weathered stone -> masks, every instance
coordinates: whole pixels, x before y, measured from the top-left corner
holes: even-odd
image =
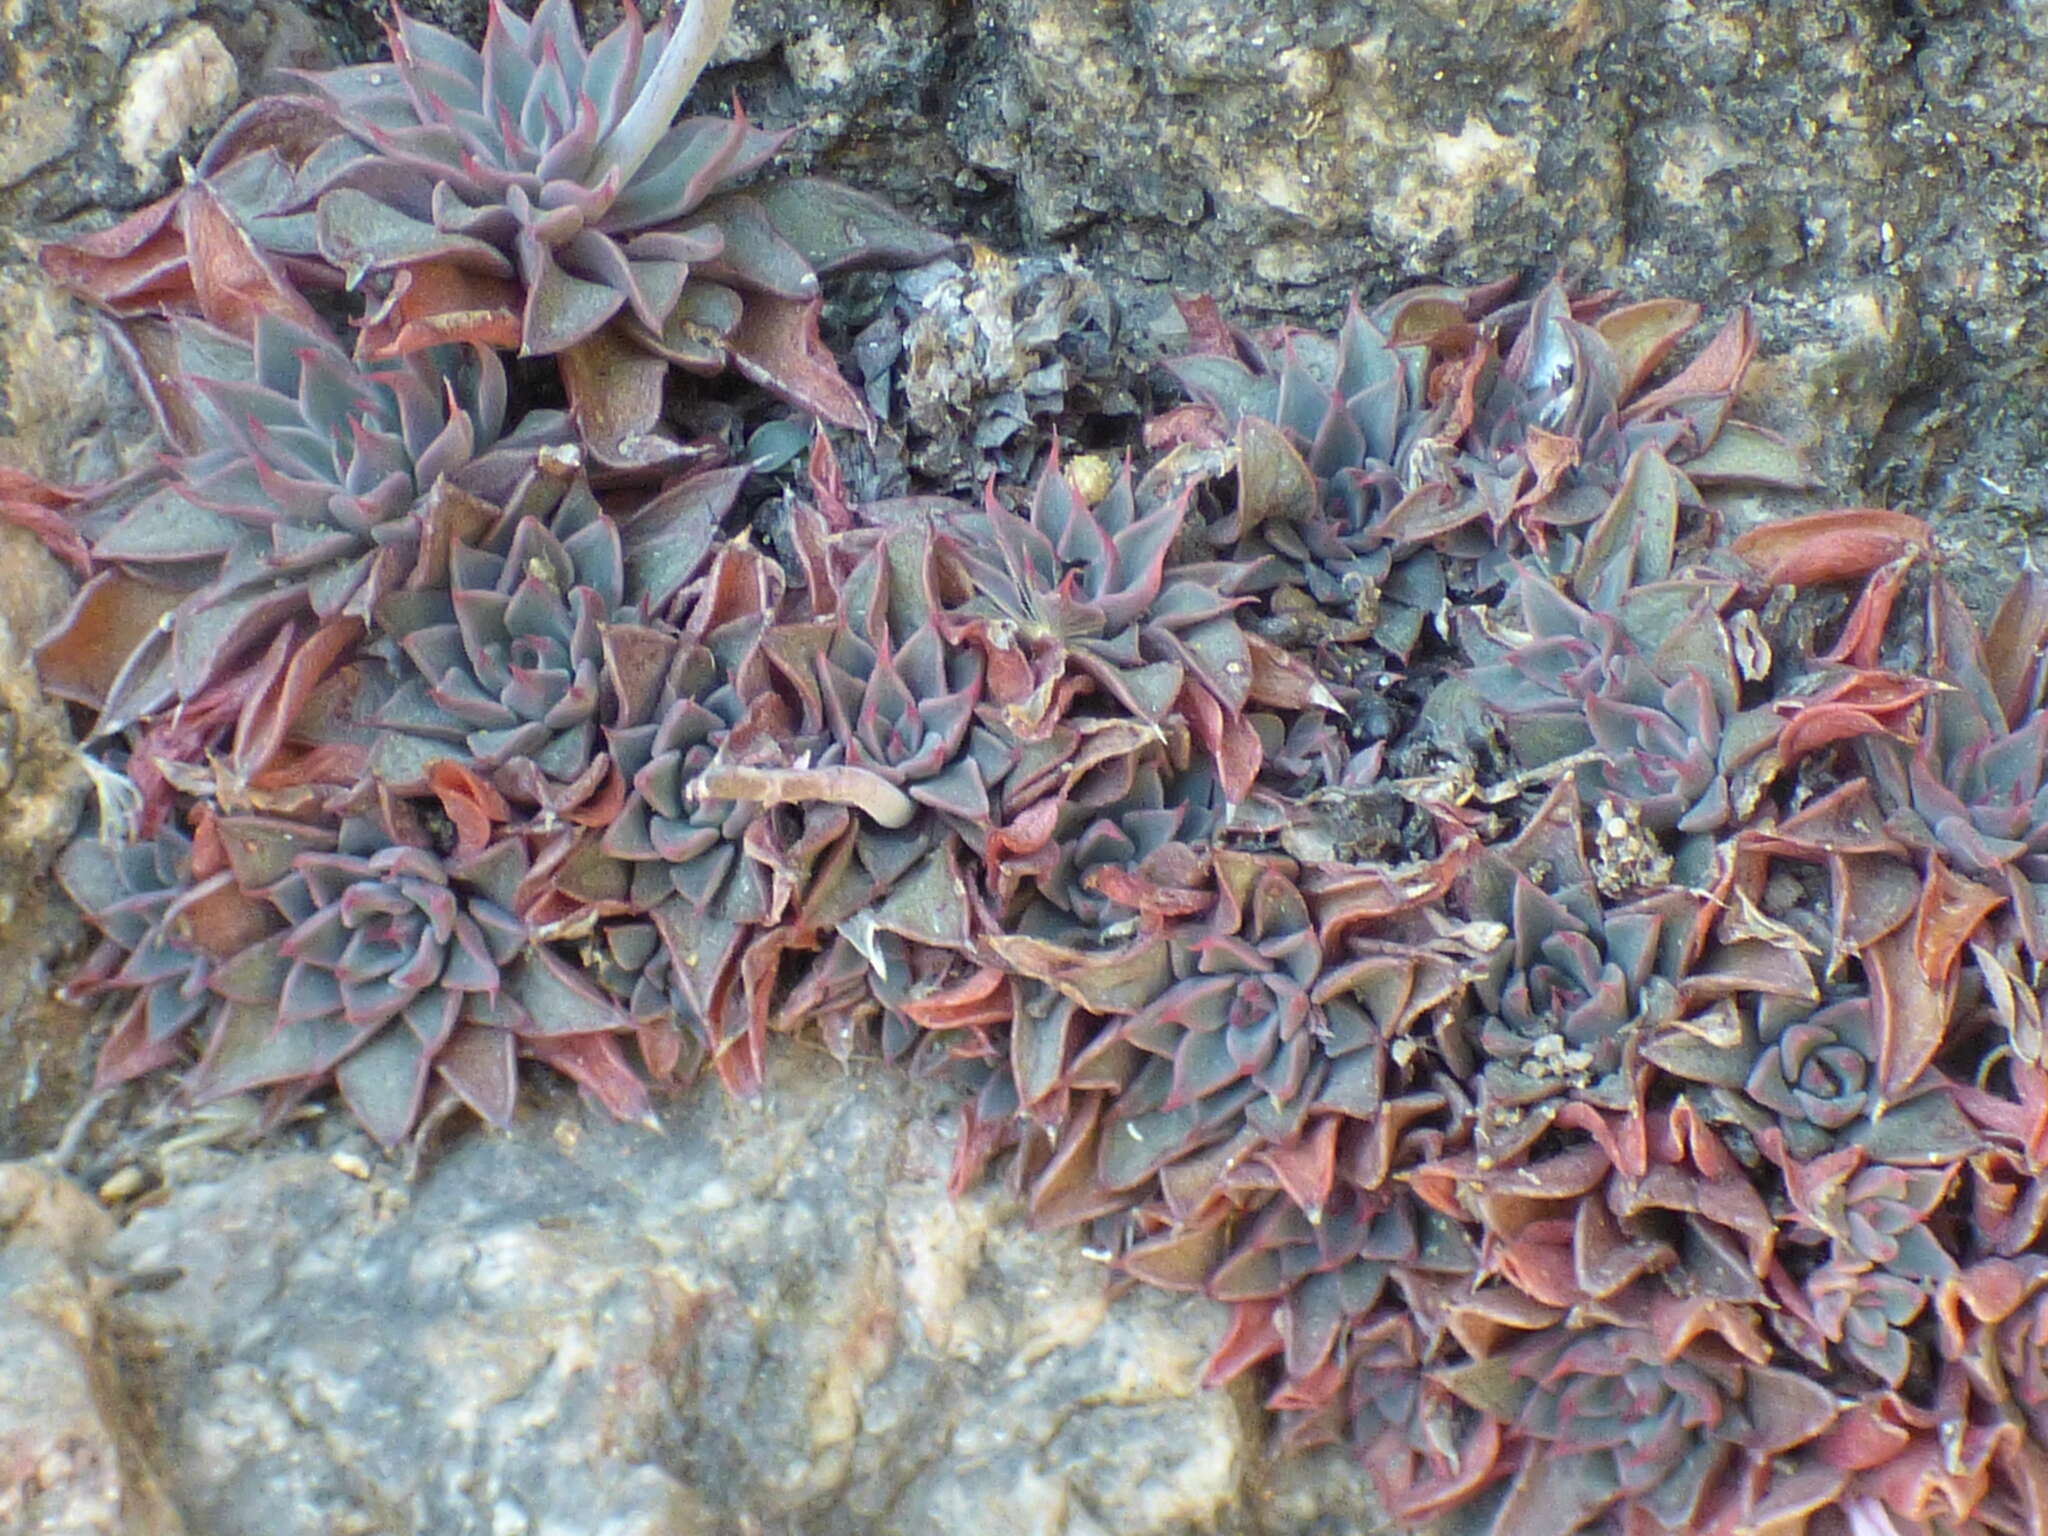
[[[113,124],[122,155],[146,187],[161,178],[164,156],[217,125],[238,98],[239,84],[235,63],[213,28],[195,22],[132,61]]]
[[[109,478],[140,465],[156,450],[148,415],[105,335],[84,307],[63,294],[30,262],[0,260],[0,410],[0,463],[61,484],[78,484]],[[49,579],[57,567],[36,562],[34,579],[41,603],[61,598],[62,585]],[[41,626],[31,624],[23,630],[31,639]]]
[[[11,81],[0,93],[0,191],[13,186],[70,150],[79,138],[84,109],[82,103],[69,97],[52,54],[34,47],[26,34],[31,0],[7,0],[0,8],[0,32],[10,39]]]
[[[177,1536],[186,1529],[141,1452],[107,1338],[101,1291],[91,1272],[91,1260],[112,1226],[104,1212],[73,1186],[26,1164],[0,1165],[0,1363],[0,1529],[30,1536]]]
[[[9,927],[28,888],[76,829],[85,782],[61,707],[41,694],[25,639],[41,633],[59,609],[68,582],[32,537],[18,528],[0,527],[0,669],[0,794],[8,812],[0,824],[0,934]],[[5,985],[19,988],[27,983],[11,977]]]
[[[86,0],[79,12],[79,35],[90,47],[119,58],[126,58],[137,43],[159,33],[169,24],[192,14],[195,8],[190,0]]]
[[[76,825],[86,786],[64,708],[40,694],[29,650],[67,606],[73,583],[62,567],[25,531],[0,521],[0,1159],[43,1150],[76,1106],[91,1077],[90,1029],[85,1015],[52,997],[51,959],[81,938],[79,919],[43,874]],[[138,465],[155,450],[150,427],[109,348],[80,307],[56,292],[32,265],[0,265],[0,465],[64,482],[102,478]]]
[[[82,214],[94,225],[108,220],[92,210],[124,209],[165,188],[176,170],[176,151],[192,146],[234,104],[241,88],[257,84],[279,66],[322,63],[362,48],[373,30],[316,26],[296,0],[28,0],[0,0],[0,228],[41,235]]]
[[[687,1533],[752,1529],[874,1533],[983,1529],[992,1510],[1015,1532],[1257,1531],[1258,1428],[1230,1396],[1198,1390],[1199,1368],[1223,1321],[1213,1304],[1153,1294],[1107,1299],[1104,1272],[1068,1237],[1031,1234],[999,1196],[946,1194],[952,1124],[945,1100],[880,1069],[846,1072],[817,1053],[781,1054],[760,1103],[732,1103],[707,1083],[667,1108],[663,1134],[621,1127],[544,1096],[511,1136],[466,1135],[411,1186],[350,1138],[332,1152],[181,1153],[144,1159],[161,1188],[105,1249],[114,1271],[137,1280],[114,1306],[127,1335],[150,1341],[149,1383],[175,1498],[195,1526],[220,1536],[379,1531]],[[1356,1484],[1338,1478],[1322,1496],[1356,1497]]]

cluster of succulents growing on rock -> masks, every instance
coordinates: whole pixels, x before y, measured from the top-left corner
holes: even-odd
[[[111,1004],[101,1083],[170,1080],[186,1104],[257,1090],[271,1122],[328,1088],[379,1143],[401,1147],[439,1104],[508,1123],[529,1061],[635,1119],[700,1071],[755,1092],[774,1036],[803,1031],[958,1083],[957,1191],[998,1170],[1036,1223],[1081,1228],[1123,1279],[1210,1296],[1230,1312],[1206,1378],[1258,1381],[1280,1445],[1350,1444],[1396,1526],[1454,1536],[2020,1533],[2048,1528],[2048,1065],[2039,974],[2048,949],[2048,585],[2025,576],[1981,631],[1938,569],[1925,525],[1892,510],[1808,513],[1727,537],[1717,486],[1802,487],[1796,454],[1733,414],[1757,336],[1746,312],[1672,369],[1696,307],[1564,288],[1419,289],[1347,315],[1337,335],[1241,333],[1191,301],[1184,404],[1151,422],[1142,459],[1051,454],[1034,478],[863,504],[846,496],[825,430],[874,424],[820,339],[818,273],[919,261],[947,245],[861,194],[770,170],[783,139],[733,115],[675,118],[731,7],[709,0],[586,45],[564,0],[524,20],[495,0],[481,50],[401,16],[388,63],[329,73],[231,118],[180,193],[44,263],[113,316],[165,431],[159,468],[82,493],[8,482],[0,511],[38,530],[83,584],[38,655],[46,688],[85,711],[101,811],[57,873],[102,940],[70,986]],[[714,443],[679,441],[664,401],[730,366],[820,421],[808,482],[766,503]]]

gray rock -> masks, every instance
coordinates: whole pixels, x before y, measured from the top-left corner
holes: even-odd
[[[51,996],[51,963],[83,937],[77,915],[43,875],[75,827],[87,785],[64,708],[43,696],[34,675],[30,648],[65,610],[72,580],[31,534],[0,519],[0,1158],[24,1156],[47,1147],[79,1102],[91,1076],[92,1041],[87,1016]],[[148,419],[104,340],[79,306],[56,292],[32,265],[0,263],[0,465],[63,483],[105,478],[138,465],[155,450]]]
[[[236,66],[224,43],[211,27],[192,22],[133,60],[128,68],[113,125],[122,156],[143,178],[158,176],[164,156],[189,140],[212,131],[240,98],[240,84]]]
[[[0,1373],[0,1531],[49,1536],[182,1536],[185,1528],[140,1448],[133,1405],[124,1398],[91,1260],[112,1225],[106,1213],[68,1183],[27,1165],[0,1167]]]
[[[732,1103],[707,1084],[667,1107],[663,1135],[587,1117],[567,1096],[543,1097],[511,1136],[464,1135],[411,1185],[352,1137],[327,1148],[247,1156],[174,1147],[147,1160],[156,1190],[102,1251],[123,1286],[111,1314],[122,1335],[147,1342],[146,1380],[173,1497],[195,1527],[222,1536],[352,1532],[655,1536],[700,1532],[1242,1532],[1309,1529],[1298,1514],[1273,1525],[1257,1422],[1232,1395],[1199,1391],[1199,1366],[1221,1332],[1221,1307],[1150,1293],[1109,1300],[1105,1274],[1069,1236],[1031,1234],[999,1195],[947,1196],[953,1118],[945,1098],[881,1070],[844,1070],[816,1051],[780,1054],[759,1103]],[[1358,1479],[1328,1467],[1288,1493],[1330,1515],[1360,1508]]]
[[[63,594],[67,581],[34,540],[21,530],[0,525],[0,793],[8,812],[0,824],[0,946],[21,916],[37,904],[37,879],[76,829],[86,784],[62,708],[42,694],[23,638],[38,634],[57,608],[46,599]],[[20,1001],[28,984],[19,969],[6,971],[0,1008]],[[22,591],[38,581],[35,602]]]
[[[125,207],[168,186],[179,151],[192,152],[245,85],[282,63],[308,62],[327,51],[292,0],[209,0],[199,21],[200,0],[0,0],[0,224],[46,224],[94,207]]]
[[[139,465],[156,450],[149,418],[112,349],[83,306],[56,290],[31,262],[0,249],[0,392],[0,463],[63,485],[106,479]],[[23,599],[46,611],[35,617],[9,603],[10,621],[30,640],[63,604],[63,584],[52,579],[58,567],[37,558],[26,568],[10,560],[6,569],[11,584],[19,583]]]

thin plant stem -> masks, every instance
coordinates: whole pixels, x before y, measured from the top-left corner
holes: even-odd
[[[648,81],[599,148],[593,166],[593,180],[600,182],[616,173],[618,187],[623,188],[632,179],[668,129],[727,28],[735,0],[689,0]]]

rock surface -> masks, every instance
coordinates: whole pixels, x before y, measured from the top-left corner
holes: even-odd
[[[239,98],[239,81],[235,63],[217,33],[209,26],[193,22],[134,60],[128,69],[114,124],[118,145],[127,163],[145,177],[153,175],[164,156],[191,138],[202,137],[219,123]]]
[[[510,1137],[464,1133],[409,1182],[355,1134],[318,1124],[257,1156],[205,1147],[203,1128],[94,1169],[143,1194],[119,1229],[67,1185],[11,1171],[70,1225],[44,1224],[37,1265],[72,1276],[73,1333],[128,1340],[120,1377],[155,1415],[148,1455],[190,1526],[217,1536],[384,1533],[682,1536],[719,1532],[1157,1533],[1356,1529],[1367,1495],[1342,1462],[1266,1466],[1243,1402],[1195,1385],[1223,1309],[1154,1293],[1109,1300],[1103,1272],[1071,1240],[1030,1234],[999,1195],[947,1196],[953,1120],[945,1098],[879,1069],[844,1070],[815,1051],[780,1054],[760,1102],[735,1104],[707,1085],[666,1107],[660,1135],[586,1116],[569,1096],[540,1097]],[[0,1267],[0,1329],[51,1307],[16,1263]],[[82,1374],[79,1341],[43,1371]],[[94,1289],[75,1277],[90,1254],[112,1282]],[[144,1461],[121,1484],[139,1499]]]
[[[0,0],[0,224],[19,229],[61,220],[95,209],[126,207],[171,185],[180,151],[191,153],[235,100],[238,86],[252,87],[280,66],[318,62],[334,53],[336,35],[356,43],[354,27],[322,26],[291,0]]]
[[[133,1408],[114,1365],[102,1287],[91,1264],[113,1224],[105,1212],[69,1183],[25,1164],[0,1165],[0,1360],[7,1364],[0,1376],[0,1530],[89,1536],[181,1536],[185,1528],[139,1444]]]
[[[36,1151],[74,1109],[90,1073],[84,1016],[50,997],[49,959],[80,935],[78,917],[44,879],[44,872],[76,828],[86,783],[63,710],[41,694],[26,644],[60,613],[68,579],[30,535],[0,523],[0,1158]]]
[[[1165,312],[1169,292],[1212,291],[1235,319],[1329,320],[1354,289],[1374,298],[1407,281],[1577,271],[1586,282],[1698,299],[1713,314],[1753,301],[1764,353],[1744,410],[1802,442],[1831,501],[1910,504],[1969,561],[1995,566],[2048,532],[2048,493],[2026,469],[2048,453],[2041,385],[2048,337],[2048,115],[2038,85],[2048,54],[2048,12],[2028,0],[1838,0],[1763,8],[1730,0],[1580,1],[1432,0],[1405,6],[1283,0],[769,0],[746,5],[731,48],[753,61],[726,72],[770,118],[814,122],[797,147],[820,163],[1010,249],[1071,248],[1139,321]]]
[[[25,1156],[47,1147],[79,1103],[91,1078],[92,1045],[87,1017],[51,995],[52,966],[83,934],[76,913],[45,877],[45,870],[76,824],[87,786],[64,709],[42,696],[34,678],[31,647],[62,613],[73,582],[32,535],[0,520],[0,1158]],[[17,468],[61,484],[103,479],[136,466],[153,450],[150,425],[110,349],[80,307],[54,290],[32,265],[0,259],[0,469]]]

